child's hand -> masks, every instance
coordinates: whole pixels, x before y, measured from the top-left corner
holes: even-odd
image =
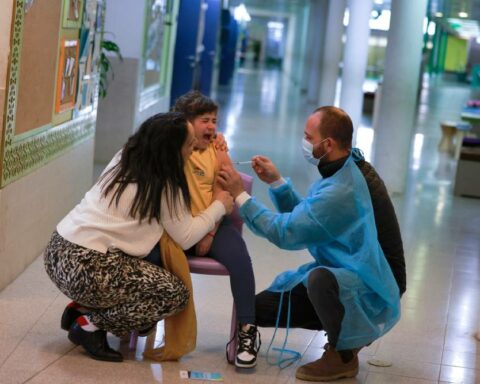
[[[213,241],[214,237],[209,234],[208,234],[201,240],[196,245],[196,255],[199,256],[203,256],[207,255],[211,248]]]

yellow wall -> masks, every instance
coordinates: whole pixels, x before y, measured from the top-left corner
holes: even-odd
[[[447,43],[447,48],[445,60],[445,71],[460,72],[465,72],[468,54],[468,41],[451,36],[448,36]]]

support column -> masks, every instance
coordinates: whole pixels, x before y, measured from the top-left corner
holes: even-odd
[[[414,123],[422,55],[423,33],[423,25],[428,0],[418,0],[414,6],[403,1],[392,0],[391,23],[388,35],[388,45],[386,51],[384,77],[377,120],[374,124],[375,136],[373,161],[378,172],[383,178],[390,193],[404,193],[414,130]]]
[[[336,86],[339,75],[339,66],[341,58],[343,45],[342,40],[344,29],[343,21],[346,4],[346,0],[330,0],[328,7],[328,16],[326,28],[324,49],[322,61],[322,71],[319,85],[318,106],[330,105],[334,105]]]
[[[312,39],[310,49],[312,50],[311,57],[311,64],[308,78],[307,101],[316,105],[318,102],[318,85],[320,81],[321,69],[321,60],[324,50],[325,34],[327,18],[328,0],[312,0],[311,7],[311,11],[313,15],[313,21],[312,30],[310,30]]]
[[[312,3],[310,3],[308,10],[307,30],[306,39],[306,47],[304,56],[302,76],[301,83],[301,89],[302,93],[307,93],[308,89],[309,80],[311,67],[312,67],[312,56],[313,52],[309,47],[311,48],[314,37],[314,28],[315,20]]]
[[[361,119],[363,100],[363,86],[366,71],[368,55],[368,41],[370,34],[369,22],[372,8],[372,0],[350,0],[348,5],[349,9],[349,23],[347,27],[347,34],[343,60],[342,83],[340,97],[340,108],[344,109],[350,116],[352,120],[354,128],[354,140]]]
[[[310,11],[309,6],[304,6],[302,10],[297,12],[297,29],[295,33],[295,39],[294,44],[297,48],[295,49],[296,53],[296,58],[293,59],[297,62],[296,67],[296,83],[299,84],[301,92],[305,94],[307,87],[307,83],[305,74],[308,67],[307,62],[307,58],[309,50],[307,49],[308,45],[308,40],[307,42],[309,23],[308,24]]]

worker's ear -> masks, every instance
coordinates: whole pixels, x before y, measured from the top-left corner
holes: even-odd
[[[333,138],[329,137],[328,137],[325,142],[326,143],[326,147],[329,149],[333,149],[336,144],[335,140]]]

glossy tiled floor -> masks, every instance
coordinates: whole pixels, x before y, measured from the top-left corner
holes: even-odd
[[[480,383],[480,344],[472,337],[480,323],[480,200],[452,197],[452,190],[455,162],[448,157],[438,155],[436,147],[440,137],[439,120],[457,120],[460,108],[470,95],[467,87],[431,80],[422,94],[407,192],[393,198],[404,237],[408,274],[408,290],[402,300],[403,315],[400,322],[387,336],[360,352],[361,369],[358,377],[344,383]],[[111,343],[125,353],[127,360],[121,364],[101,363],[88,358],[82,350],[73,346],[59,326],[60,314],[68,300],[48,281],[40,257],[12,284],[0,293],[0,383],[114,383],[187,382],[179,378],[179,369],[221,372],[228,383],[295,383],[294,373],[297,365],[320,357],[325,339],[323,333],[294,329],[289,336],[289,347],[304,354],[301,363],[283,370],[268,365],[265,355],[272,333],[269,329],[261,329],[263,342],[258,367],[250,372],[240,372],[226,363],[224,346],[227,341],[231,303],[227,277],[193,276],[199,326],[198,346],[195,352],[176,363],[154,363],[142,360],[141,355],[144,340],[140,340],[137,352],[128,350],[127,343],[112,338]],[[221,126],[230,144],[232,158],[239,161],[246,160],[256,153],[272,157],[284,175],[290,176],[300,191],[304,191],[309,183],[317,177],[316,170],[304,163],[299,148],[305,118],[314,106],[305,104],[297,89],[277,71],[239,70],[232,87],[218,90],[217,97],[221,105]],[[264,289],[277,273],[310,259],[305,252],[284,252],[246,231],[244,235],[253,259],[258,291]],[[253,193],[266,202],[266,187],[256,180]],[[393,362],[392,367],[382,368],[369,365],[367,361],[372,358]],[[372,133],[368,126],[360,129],[359,143],[367,142]],[[284,334],[280,332],[278,346]]]

